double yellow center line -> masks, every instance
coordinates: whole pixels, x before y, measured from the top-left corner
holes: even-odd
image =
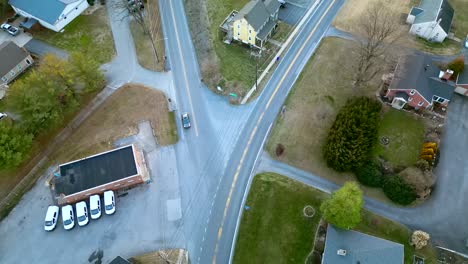
[[[223,229],[225,221],[227,216],[227,212],[231,202],[231,198],[237,182],[239,174],[244,162],[246,156],[248,152],[253,139],[257,132],[259,126],[264,117],[265,113],[268,109],[272,101],[276,95],[279,89],[295,64],[297,60],[310,40],[320,24],[324,18],[328,13],[336,1],[337,0],[333,0],[318,21],[313,29],[309,34],[306,40],[302,45],[289,65],[286,71],[276,86],[274,91],[270,97],[253,130],[252,131],[237,168],[234,177],[226,202],[222,220],[221,225],[218,230],[217,240],[214,255],[212,261],[213,264],[216,264],[216,258],[218,253],[219,243],[223,233]]]

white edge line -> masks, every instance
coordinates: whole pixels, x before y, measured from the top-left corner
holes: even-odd
[[[253,178],[253,172],[257,165],[257,162],[263,149],[263,147],[268,137],[272,127],[273,123],[274,122],[271,122],[269,127],[260,147],[260,151],[259,151],[255,160],[249,176],[249,178],[246,189],[245,189],[241,205],[240,205],[238,217],[236,223],[235,233],[234,234],[230,252],[229,261],[228,263],[231,264],[232,262],[235,247],[237,239],[238,231],[240,225],[240,221],[242,217],[243,208],[245,204],[251,185]]]

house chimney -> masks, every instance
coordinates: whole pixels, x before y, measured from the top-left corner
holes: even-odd
[[[444,81],[448,81],[450,79],[454,72],[453,70],[448,69],[444,72],[441,71],[439,75],[440,79]]]
[[[346,256],[347,251],[343,249],[339,249],[337,252],[337,255],[344,256]]]

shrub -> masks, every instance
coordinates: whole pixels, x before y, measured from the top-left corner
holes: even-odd
[[[414,188],[410,185],[405,182],[401,176],[397,175],[390,175],[385,178],[383,185],[383,190],[387,197],[394,202],[398,204],[404,205],[408,205],[412,203],[416,198],[416,192]]]
[[[448,69],[452,70],[454,71],[453,76],[454,78],[458,76],[459,73],[463,72],[464,68],[464,58],[465,57],[461,56],[455,59],[448,64]]]
[[[374,100],[366,97],[358,97],[349,100],[344,107],[340,109],[334,122],[328,133],[325,145],[322,151],[328,166],[338,171],[351,171],[356,168],[363,166],[373,145],[377,139],[377,133],[380,109],[382,104]]]
[[[383,176],[381,171],[381,167],[378,161],[373,160],[369,160],[364,166],[357,168],[354,172],[359,182],[363,184],[364,185],[372,187],[381,187],[383,183]]]
[[[277,146],[275,152],[276,156],[278,157],[282,155],[284,153],[285,149],[284,145],[280,144],[277,144]]]

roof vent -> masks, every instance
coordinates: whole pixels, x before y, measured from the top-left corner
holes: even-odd
[[[347,251],[343,249],[339,249],[337,252],[337,255],[344,256],[346,256]]]

